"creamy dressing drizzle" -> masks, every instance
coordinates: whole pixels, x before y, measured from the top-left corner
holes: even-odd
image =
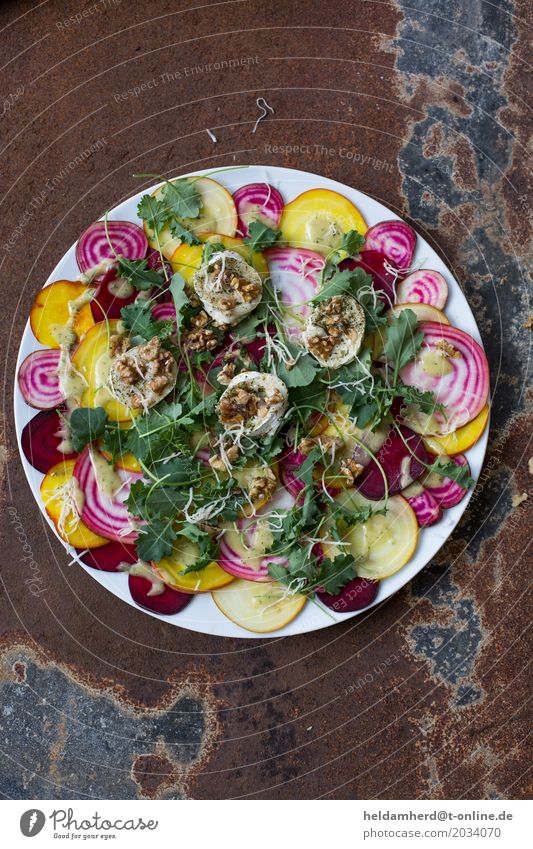
[[[114,468],[103,455],[96,451],[91,447],[89,451],[92,466],[95,474],[98,490],[111,501],[123,485],[123,482]]]
[[[132,564],[125,562],[120,562],[119,567],[120,571],[124,572],[129,575],[143,577],[150,581],[152,585],[147,595],[151,597],[163,594],[165,588],[165,584],[155,572],[147,561],[139,560]]]
[[[310,218],[306,225],[305,230],[307,238],[314,243],[332,248],[337,247],[340,241],[340,229],[335,221],[329,213],[321,212]]]
[[[108,288],[109,292],[118,298],[123,299],[130,297],[135,290],[134,287],[128,279],[119,277],[109,283]]]
[[[114,264],[115,260],[109,258],[103,260],[98,264],[92,267],[85,272],[82,272],[77,279],[84,284],[90,284],[97,277],[109,270]]]
[[[78,338],[74,327],[76,319],[81,309],[93,299],[95,290],[89,288],[76,298],[69,301],[68,307],[69,311],[69,319],[65,325],[53,324],[50,329],[53,336],[60,346],[60,358],[58,366],[58,373],[60,386],[65,396],[67,406],[71,409],[80,401],[87,385],[85,378],[72,365],[70,357],[71,350]]]

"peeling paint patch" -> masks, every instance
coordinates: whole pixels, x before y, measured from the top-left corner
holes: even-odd
[[[183,798],[188,775],[206,754],[206,742],[212,732],[205,702],[184,687],[177,688],[172,699],[161,709],[135,709],[121,703],[109,693],[96,693],[57,666],[42,663],[29,650],[19,647],[7,651],[4,657],[4,673],[0,682],[0,698],[6,709],[0,719],[0,738],[5,755],[0,764],[0,783],[5,793],[14,798],[131,798],[146,797]]]
[[[416,624],[408,628],[408,640],[415,656],[429,662],[433,676],[452,688],[455,693],[454,702],[456,706],[461,707],[480,701],[483,696],[482,688],[473,680],[475,662],[482,642],[483,636],[480,614],[473,599],[462,597],[459,588],[452,580],[450,571],[436,573],[435,569],[426,569],[413,582],[411,590],[414,597],[427,599],[434,608],[445,607],[447,620],[446,624],[437,620]]]

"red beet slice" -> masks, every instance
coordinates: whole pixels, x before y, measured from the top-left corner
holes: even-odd
[[[317,595],[320,601],[328,607],[339,613],[343,613],[352,612],[363,609],[370,605],[374,600],[377,594],[379,586],[379,582],[375,581],[370,581],[364,578],[356,577],[349,581],[338,595],[334,595],[324,592],[318,592]]]
[[[96,322],[121,318],[121,309],[125,306],[134,302],[138,294],[136,290],[125,297],[120,297],[113,293],[109,288],[117,278],[117,268],[111,267],[103,276],[99,284],[94,297],[91,303],[91,309],[93,317]]]
[[[425,470],[425,463],[429,463],[431,459],[420,436],[406,426],[400,426],[399,431],[394,428],[389,432],[387,439],[376,455],[377,462],[372,458],[357,480],[358,488],[364,496],[372,500],[379,500],[385,497],[385,483],[382,474],[382,470],[387,478],[389,495],[400,492],[423,474]]]
[[[151,596],[148,594],[152,588],[152,582],[146,577],[129,575],[128,579],[129,587],[133,600],[140,606],[157,613],[164,615],[172,615],[179,612],[187,606],[193,598],[193,594],[185,594],[166,586],[164,590],[161,594]]]
[[[138,558],[137,550],[135,545],[130,545],[119,542],[113,542],[96,549],[91,549],[81,554],[80,559],[83,563],[97,570],[112,572],[120,572],[119,566],[121,562],[125,562],[131,564],[137,562]]]
[[[257,220],[276,230],[279,225],[284,207],[284,202],[282,196],[274,187],[267,183],[253,183],[242,186],[234,193],[233,198],[238,214],[237,232],[244,237],[249,235],[249,223]]]
[[[76,452],[64,453],[58,449],[64,436],[58,435],[62,426],[62,422],[56,410],[41,411],[29,421],[23,430],[21,437],[21,444],[24,455],[30,464],[39,471],[45,474],[55,465],[64,460],[72,459],[77,456]]]
[[[395,283],[399,275],[398,268],[381,253],[375,250],[362,250],[358,258],[348,258],[342,261],[339,266],[340,270],[354,270],[357,268],[361,268],[372,276],[374,289],[377,293],[382,294],[388,306],[394,305],[395,301]]]

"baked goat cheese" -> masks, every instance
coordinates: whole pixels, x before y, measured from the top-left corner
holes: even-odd
[[[209,316],[221,325],[235,325],[256,308],[262,297],[262,280],[260,274],[237,253],[232,251],[220,251],[213,254],[210,258],[193,276],[192,282],[196,293]]]
[[[274,375],[253,371],[240,373],[232,380],[220,398],[218,408],[219,421],[228,432],[238,432],[253,437],[261,437],[273,434],[281,424],[288,405],[288,391],[284,382]]]
[[[339,295],[320,302],[311,312],[302,336],[307,349],[323,367],[337,368],[355,359],[360,349],[365,331],[365,318],[364,311],[360,304],[351,295]]]
[[[110,394],[127,408],[134,409],[146,409],[153,406],[169,394],[175,386],[178,371],[176,362],[170,352],[162,348],[159,338],[155,337],[145,344],[129,348],[127,337],[111,337],[117,339],[112,355],[107,384]]]

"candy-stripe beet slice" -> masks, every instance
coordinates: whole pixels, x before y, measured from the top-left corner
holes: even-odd
[[[147,253],[148,243],[144,232],[141,228],[129,221],[97,221],[89,226],[79,238],[76,248],[76,259],[82,272],[86,272],[98,265],[104,260],[116,260],[119,256],[131,260],[143,259]]]
[[[46,410],[53,409],[61,405],[66,398],[60,386],[60,381],[58,373],[61,351],[57,349],[44,349],[35,351],[28,355],[20,367],[18,375],[18,382],[20,390],[27,404],[37,409]]]

